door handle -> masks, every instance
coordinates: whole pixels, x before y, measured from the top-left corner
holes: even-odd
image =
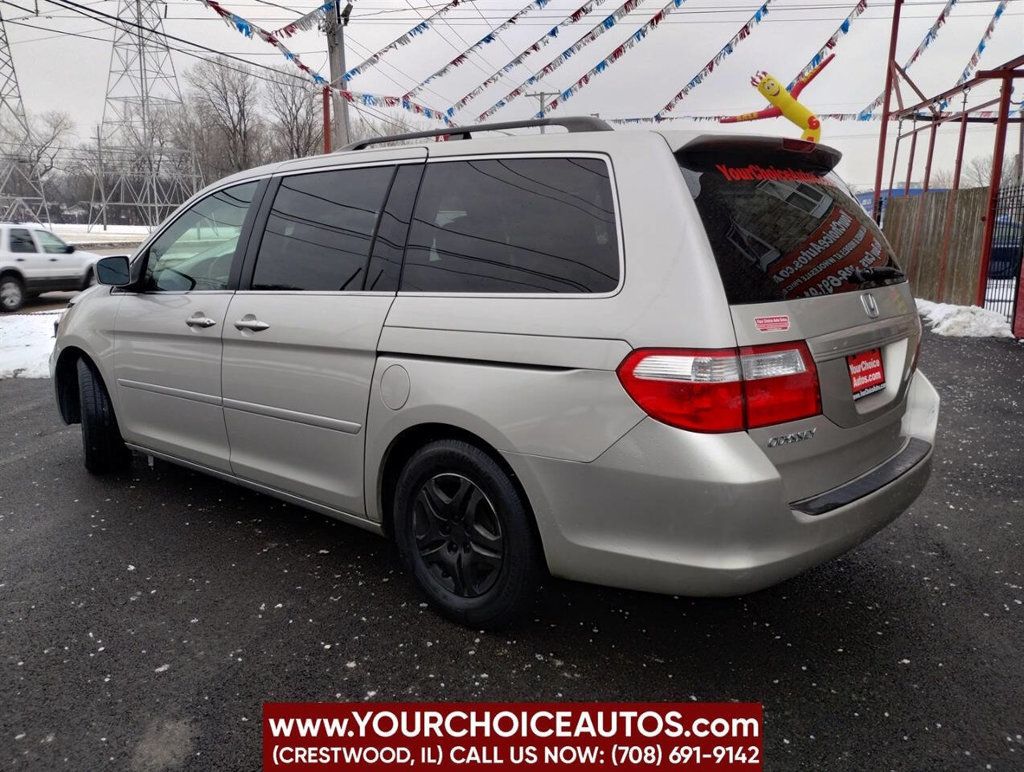
[[[49,261],[52,262],[57,262],[58,260],[58,258],[49,258]]]
[[[217,323],[214,319],[207,317],[201,312],[197,312],[186,320],[185,324],[191,327],[208,328],[213,326]]]
[[[235,321],[234,326],[239,330],[249,330],[255,332],[263,331],[269,328],[269,324],[258,319],[252,314],[247,314],[242,319]]]

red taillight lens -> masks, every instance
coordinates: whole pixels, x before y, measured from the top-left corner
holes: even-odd
[[[679,428],[705,432],[721,432],[743,430],[743,398],[738,354],[734,349],[718,350],[641,349],[630,353],[618,368],[618,376],[627,392],[645,412],[660,421]]]
[[[747,428],[754,428],[782,423],[816,415],[821,412],[820,390],[815,364],[805,343],[798,342],[740,348],[746,406]]]
[[[629,354],[616,371],[626,391],[642,409],[657,420],[679,428],[702,432],[729,432],[795,420],[820,413],[820,397],[816,369],[805,343],[798,342],[734,349],[702,350],[665,349],[640,349]]]

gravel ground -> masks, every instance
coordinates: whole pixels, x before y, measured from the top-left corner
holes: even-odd
[[[1024,486],[1021,481],[1024,452],[1024,347],[1006,340],[949,340],[927,335],[922,363],[944,399],[935,472],[921,500],[891,527],[844,557],[762,593],[734,599],[679,599],[551,581],[530,619],[502,634],[475,633],[445,623],[425,608],[399,570],[389,543],[323,517],[170,465],[137,462],[131,474],[115,479],[92,479],[81,466],[78,428],[59,424],[47,381],[0,381],[0,765],[16,768],[238,769],[259,766],[261,702],[268,700],[739,700],[764,702],[766,762],[769,769],[1024,769]]]

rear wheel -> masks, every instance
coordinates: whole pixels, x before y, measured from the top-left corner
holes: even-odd
[[[81,423],[85,467],[92,474],[100,475],[127,468],[130,464],[130,452],[125,445],[120,433],[109,395],[101,379],[90,364],[82,358],[77,362]]]
[[[507,474],[491,457],[473,445],[458,440],[442,440],[428,444],[413,455],[399,477],[396,489],[394,519],[395,538],[403,561],[428,599],[446,616],[473,628],[495,628],[508,624],[528,608],[543,571],[542,549],[531,525],[530,516],[524,501]]]
[[[0,278],[0,309],[7,312],[11,312],[16,311],[21,308],[26,299],[24,285],[20,278],[11,274],[7,274]]]

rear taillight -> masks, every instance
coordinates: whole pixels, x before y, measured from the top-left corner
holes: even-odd
[[[658,420],[676,427],[701,432],[730,432],[785,422],[816,415],[822,410],[816,369],[805,342],[779,344],[717,350],[639,349],[629,354],[616,371],[626,391],[646,413]]]

